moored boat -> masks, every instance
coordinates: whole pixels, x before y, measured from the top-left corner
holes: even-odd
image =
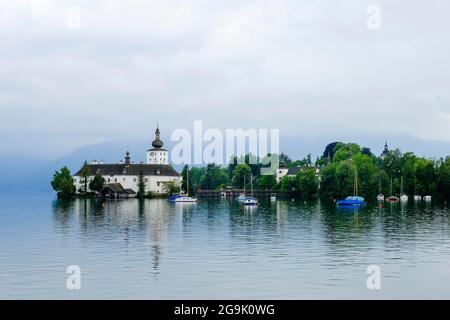
[[[336,201],[336,205],[339,206],[359,206],[368,204],[363,200],[365,200],[364,198],[357,195],[358,193],[358,173],[356,169],[356,173],[354,183],[354,196],[349,196],[343,200],[340,200]]]
[[[349,196],[343,200],[340,200],[336,201],[336,205],[339,206],[355,206],[366,205],[367,203],[365,202],[363,197],[355,196]]]
[[[399,198],[395,196],[391,196],[386,199],[386,200],[390,202],[398,202],[399,200]]]

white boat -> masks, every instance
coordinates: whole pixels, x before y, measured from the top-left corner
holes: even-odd
[[[197,202],[197,198],[189,196],[189,170],[187,170],[186,175],[186,195],[171,196],[170,195],[168,200],[171,202],[176,203],[195,203]]]
[[[244,175],[244,182],[243,191],[244,189],[243,193],[240,194],[236,199],[237,201],[242,202],[247,198],[245,194],[245,173]]]
[[[399,200],[399,198],[393,195],[392,194],[392,190],[393,180],[391,175],[390,190],[390,194],[392,195],[388,197],[387,200],[389,202],[398,202]]]
[[[381,192],[382,192],[381,187],[381,179],[379,176],[379,194],[377,196],[377,200],[380,201],[384,201],[385,197],[384,196]]]
[[[247,197],[243,202],[243,204],[247,206],[254,205],[258,205],[258,200],[253,197]]]
[[[276,201],[276,195],[275,194],[271,194],[270,200],[273,202]]]
[[[197,198],[193,198],[188,196],[181,196],[176,198],[171,202],[179,203],[183,202],[184,203],[190,203],[197,202]]]
[[[401,193],[400,200],[403,201],[408,201],[408,197],[405,193],[404,195],[403,184],[403,177],[401,177],[401,190],[400,195]]]
[[[253,206],[258,205],[258,201],[257,200],[253,195],[252,174],[251,176],[251,181],[250,179],[251,185],[251,196],[244,199],[243,204],[247,206]]]
[[[427,195],[423,197],[423,200],[427,201],[431,201],[431,196],[429,195]]]
[[[415,201],[419,201],[423,199],[422,198],[420,195],[414,195],[414,199]]]

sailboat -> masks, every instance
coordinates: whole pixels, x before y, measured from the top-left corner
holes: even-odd
[[[393,182],[392,177],[391,175],[390,187],[390,191],[391,197],[390,195],[387,199],[387,201],[392,202],[398,202],[399,200],[399,198],[395,196],[392,195],[392,188]]]
[[[186,195],[171,196],[167,199],[171,202],[178,203],[195,203],[197,202],[197,198],[191,197],[189,195],[189,170],[187,170],[186,175]]]
[[[379,192],[377,196],[377,200],[380,201],[384,201],[384,196],[381,192],[381,179],[379,175]]]
[[[252,183],[253,179],[251,174],[251,181],[250,179],[251,185],[251,196],[244,199],[243,204],[247,206],[251,206],[258,205],[258,201],[257,200],[253,195],[253,185]]]
[[[401,177],[401,188],[400,195],[401,193],[400,200],[403,201],[408,201],[408,197],[405,193],[404,195],[403,186],[403,177]]]
[[[354,183],[354,196],[349,196],[344,199],[346,200],[338,200],[336,203],[337,206],[359,206],[368,204],[363,200],[366,200],[362,197],[358,196],[358,172],[356,168],[356,173]]]
[[[417,194],[417,178],[415,178],[415,191],[414,200],[416,201],[420,201],[422,200],[422,196]]]
[[[246,176],[244,173],[244,178],[243,193],[242,193],[235,199],[238,201],[244,201],[246,198],[245,192],[246,178],[245,180]]]

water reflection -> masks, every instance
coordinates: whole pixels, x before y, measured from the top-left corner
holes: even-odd
[[[441,266],[450,266],[448,261],[441,258],[450,253],[450,221],[447,207],[415,202],[403,203],[373,203],[366,207],[345,209],[338,208],[332,203],[290,201],[261,199],[259,207],[243,206],[233,199],[200,199],[198,204],[186,203],[173,204],[161,199],[139,201],[134,199],[103,202],[96,199],[77,199],[72,201],[55,200],[52,204],[54,232],[62,239],[75,239],[80,247],[90,255],[100,252],[108,258],[118,262],[118,266],[140,271],[141,276],[149,274],[172,285],[172,290],[180,290],[174,283],[179,282],[188,287],[195,283],[206,288],[219,279],[224,280],[222,284],[233,283],[237,286],[250,279],[268,283],[294,296],[297,289],[289,287],[290,279],[300,279],[306,283],[316,280],[314,289],[338,287],[345,281],[359,287],[349,275],[360,272],[365,278],[365,265],[381,263],[388,277],[397,278],[404,276],[399,268],[424,260],[439,261]],[[284,279],[285,287],[280,288],[280,279]]]

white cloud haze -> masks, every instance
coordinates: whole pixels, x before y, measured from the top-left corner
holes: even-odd
[[[152,138],[156,122],[160,123],[166,140],[174,128],[192,128],[193,120],[203,120],[208,127],[227,128],[279,128],[281,135],[359,134],[408,134],[422,138],[450,141],[450,19],[450,4],[447,0],[423,1],[306,1],[160,0],[101,1],[1,0],[0,5],[0,154],[17,153],[49,157],[62,155],[80,146],[118,138]],[[366,8],[373,3],[381,8],[381,30],[368,30]],[[68,7],[74,5],[81,9],[81,26],[80,30],[67,28]]]

